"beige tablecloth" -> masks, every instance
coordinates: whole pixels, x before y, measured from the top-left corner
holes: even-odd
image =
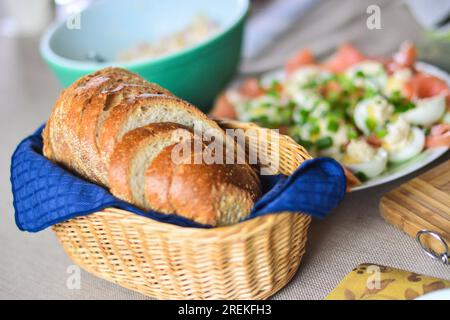
[[[21,233],[14,225],[9,176],[10,156],[18,142],[45,121],[60,90],[59,86],[39,57],[37,39],[24,39],[20,40],[0,38],[0,131],[0,168],[3,176],[0,185],[0,298],[25,299],[31,298],[44,299],[143,299],[143,296],[82,272],[80,289],[68,289],[67,284],[71,263],[49,230],[36,234]],[[312,222],[306,254],[296,275],[290,284],[272,298],[277,299],[322,299],[336,286],[347,273],[360,263],[371,262],[409,270],[436,277],[450,279],[450,268],[429,259],[413,240],[384,222],[379,214],[378,207],[380,196],[413,176],[409,176],[395,182],[365,191],[350,194],[339,208],[325,220]],[[327,53],[343,40],[351,41],[366,52],[372,54],[385,54],[393,51],[403,39],[418,39],[420,29],[404,6],[398,1],[347,1],[324,1],[297,24],[270,49],[262,59],[244,64],[244,70],[249,71],[281,64],[284,58],[303,45],[308,45],[318,53]],[[377,3],[382,7],[382,30],[368,31],[365,24],[367,5]]]

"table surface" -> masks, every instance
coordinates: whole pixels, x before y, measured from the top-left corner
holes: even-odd
[[[38,55],[38,38],[18,39],[0,38],[0,113],[0,167],[2,175],[0,186],[0,299],[147,299],[144,296],[95,277],[83,271],[81,275],[81,289],[68,289],[67,283],[72,265],[50,230],[34,234],[20,232],[15,226],[9,179],[10,157],[17,143],[45,121],[61,89]],[[298,271],[291,283],[275,295],[272,299],[322,299],[358,264],[368,262],[395,267],[450,280],[450,268],[432,260],[424,254],[414,240],[384,222],[379,213],[378,207],[381,196],[422,171],[388,184],[367,190],[349,194],[341,206],[326,219],[312,221],[306,253]],[[297,48],[307,44],[318,53],[326,53],[343,40],[351,41],[366,52],[372,54],[387,54],[392,52],[403,39],[417,40],[421,30],[405,7],[399,1],[341,1],[333,0],[322,2],[271,47],[263,58],[243,63],[244,70],[256,69],[265,64],[277,65]],[[382,30],[370,31],[365,28],[365,9],[372,3],[378,3],[382,9]],[[429,166],[425,170],[449,158],[448,154]]]

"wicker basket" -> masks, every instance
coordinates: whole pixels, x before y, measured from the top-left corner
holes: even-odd
[[[162,299],[262,299],[270,297],[288,283],[296,272],[304,252],[310,217],[303,214],[282,213],[262,216],[231,226],[209,229],[187,228],[159,222],[122,210],[109,208],[102,211],[69,220],[53,227],[57,237],[72,260],[87,271],[97,276],[146,295]],[[289,137],[279,135],[280,173],[290,174],[306,159],[310,158],[307,152]],[[256,129],[259,133],[265,130],[251,124],[220,120],[219,124],[224,128]],[[272,147],[271,139],[267,139],[267,149]]]

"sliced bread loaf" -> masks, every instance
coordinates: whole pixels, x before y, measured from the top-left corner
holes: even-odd
[[[119,198],[132,203],[143,209],[150,209],[144,198],[145,170],[149,163],[167,146],[189,140],[194,138],[193,134],[188,128],[178,124],[172,123],[157,123],[138,128],[127,133],[115,147],[109,162],[109,183],[111,192]]]
[[[149,94],[144,94],[137,97],[132,101],[117,106],[109,112],[99,131],[99,148],[102,152],[103,161],[107,163],[116,143],[128,132],[134,129],[153,123],[159,123],[170,122],[180,124],[192,129],[196,128],[215,137],[220,140],[225,141],[225,133],[217,124],[196,108],[187,102],[172,96]]]
[[[261,195],[260,182],[256,180],[251,168],[247,164],[239,165],[216,164],[196,163],[196,160],[203,158],[195,150],[182,161],[175,163],[174,158],[175,145],[170,145],[163,150],[150,163],[145,174],[145,196],[149,207],[164,213],[175,213],[197,222],[214,226],[224,226],[239,222],[249,214],[255,202]]]

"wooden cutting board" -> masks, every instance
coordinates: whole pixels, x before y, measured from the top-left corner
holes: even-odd
[[[447,243],[450,247],[450,159],[442,164],[400,186],[387,194],[382,199],[380,205],[381,214],[387,222],[398,228],[414,238],[420,230],[429,230],[438,233]],[[425,245],[437,252],[442,252],[443,246],[439,241],[431,237],[424,237]]]

